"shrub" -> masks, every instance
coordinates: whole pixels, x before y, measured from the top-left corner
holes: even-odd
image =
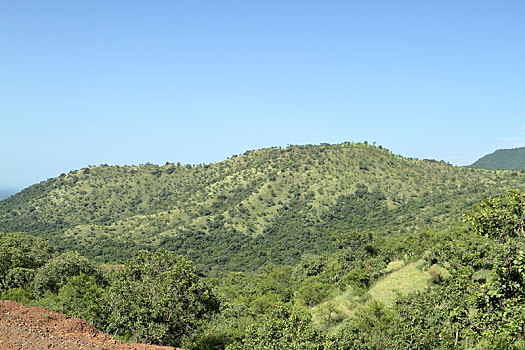
[[[28,270],[33,270],[43,265],[53,256],[54,250],[47,242],[39,238],[20,233],[2,233],[0,236],[0,290],[6,289],[12,287],[17,287],[31,281],[32,273]]]
[[[103,299],[104,287],[100,285],[95,276],[82,274],[71,277],[67,282],[58,292],[58,300],[61,306],[60,311],[69,315],[83,319],[99,328],[103,328],[106,324],[103,303]]]
[[[104,284],[104,278],[102,270],[94,263],[77,252],[66,252],[52,259],[46,264],[39,269],[38,269],[33,282],[33,287],[37,296],[41,296],[47,291],[54,293],[58,293],[59,289],[65,285],[70,277],[77,276],[82,274],[95,276],[97,283]]]
[[[164,250],[159,250],[154,253],[147,251],[139,251],[130,259],[116,277],[109,289],[106,296],[109,314],[109,331],[117,334],[121,331],[125,335],[131,335],[134,340],[154,344],[179,345],[183,337],[192,333],[198,325],[201,319],[218,310],[219,302],[209,288],[201,283],[190,263],[186,258]]]

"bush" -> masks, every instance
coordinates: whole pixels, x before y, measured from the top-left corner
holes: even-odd
[[[0,299],[3,300],[11,300],[16,301],[22,304],[26,305],[30,304],[33,299],[33,292],[31,289],[21,288],[12,288],[1,293],[0,295]]]
[[[109,323],[108,328],[110,332],[122,332],[122,335],[131,335],[134,340],[154,344],[179,345],[183,338],[195,330],[201,319],[218,310],[219,302],[209,288],[201,283],[187,259],[165,250],[159,250],[154,253],[147,251],[139,251],[125,265],[124,269],[119,272],[109,289],[106,296],[109,314]]]
[[[65,313],[72,316],[84,319],[91,324],[101,328],[106,327],[106,316],[104,312],[103,301],[104,288],[100,285],[95,276],[91,275],[86,275],[81,273],[80,275],[71,277],[67,282],[58,292],[58,300],[61,306],[61,312]]]
[[[33,273],[28,270],[33,270],[45,264],[53,255],[54,249],[50,247],[48,243],[39,238],[20,233],[2,233],[0,236],[0,291],[8,288],[21,286],[26,283],[30,282]]]
[[[255,313],[243,304],[227,304],[220,313],[213,316],[211,320],[203,325],[193,336],[190,343],[183,347],[198,350],[210,350],[223,349],[228,345],[241,340],[246,333],[247,328],[255,322]]]
[[[313,276],[305,279],[301,285],[298,289],[295,294],[295,299],[299,304],[310,307],[315,305],[321,302],[328,294],[329,289],[329,285],[322,282],[321,278],[318,276]]]
[[[102,270],[94,263],[77,252],[66,252],[52,259],[46,264],[39,269],[38,269],[33,282],[33,287],[37,296],[41,296],[47,291],[54,293],[58,293],[59,289],[65,285],[70,277],[77,276],[82,274],[95,276],[94,277],[98,284],[104,284],[104,278]]]
[[[262,350],[269,349],[295,349],[299,350],[316,349],[322,349],[325,339],[319,331],[315,330],[311,323],[311,316],[304,311],[296,307],[290,306],[278,305],[269,316],[265,318],[257,325],[250,326],[244,338],[240,341],[230,345],[226,349],[231,350],[258,349]]]
[[[7,273],[6,280],[6,284],[7,288],[16,288],[23,287],[29,284],[33,281],[36,272],[32,269],[21,267],[17,267],[12,269]]]

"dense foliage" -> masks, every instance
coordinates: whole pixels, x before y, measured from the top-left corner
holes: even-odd
[[[220,304],[209,288],[202,284],[194,273],[189,261],[164,250],[160,250],[154,253],[143,251],[139,252],[127,262],[124,268],[118,272],[106,295],[106,302],[109,308],[108,329],[112,332],[116,333],[120,332],[133,334],[133,340],[157,344],[179,344],[183,336],[191,334],[200,320],[206,315],[216,311]]]
[[[473,209],[465,214],[466,221],[470,222],[478,233],[496,239],[501,242],[511,238],[516,238],[518,237],[525,238],[525,199],[519,190],[512,190],[496,198],[488,198],[481,203],[476,205]]]
[[[484,169],[503,170],[520,170],[525,168],[525,147],[519,147],[521,148],[507,149],[500,149],[490,154],[484,156],[471,165],[471,167],[476,168]]]
[[[11,288],[20,287],[33,279],[36,269],[43,265],[52,257],[54,250],[47,242],[40,238],[28,236],[22,233],[8,233],[4,234],[0,234],[0,291]]]
[[[96,326],[120,338],[149,343],[178,345],[212,314],[218,311],[220,303],[215,294],[194,272],[190,262],[185,258],[163,250],[154,253],[147,251],[139,251],[121,268],[106,270],[76,252],[69,252],[54,256],[52,251],[46,243],[40,239],[20,234],[0,234],[2,247],[13,246],[13,239],[20,240],[18,251],[3,249],[3,268],[7,267],[5,287],[1,290],[3,299],[13,299],[31,305],[40,305],[84,319]],[[12,275],[22,269],[33,272],[13,282]]]
[[[102,283],[104,277],[100,268],[88,259],[82,256],[77,252],[67,252],[53,258],[40,268],[35,275],[33,282],[33,287],[36,294],[41,295],[47,292],[57,293],[68,281],[70,277],[82,275],[83,274],[95,277],[98,283]]]

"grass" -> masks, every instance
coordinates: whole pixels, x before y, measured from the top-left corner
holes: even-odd
[[[390,262],[384,271],[386,273],[390,273],[398,270],[405,266],[405,261],[401,260],[396,260]]]
[[[312,308],[312,320],[318,328],[333,332],[337,330],[343,320],[350,318],[358,307],[373,299],[381,301],[388,306],[393,306],[397,294],[401,294],[405,295],[411,292],[423,289],[430,285],[431,276],[426,269],[423,269],[423,261],[421,260],[407,264],[403,260],[398,260],[390,263],[385,270],[386,276],[371,286],[368,292],[354,288],[350,286],[344,291]]]
[[[360,290],[356,290],[353,286],[349,286],[346,290],[330,299],[312,308],[312,322],[319,328],[335,330],[337,327],[337,323],[352,316],[356,308],[367,300],[367,295]],[[333,320],[338,320],[339,322],[330,322]]]
[[[370,288],[369,293],[371,298],[381,301],[388,306],[392,306],[398,293],[405,295],[411,292],[417,291],[426,288],[429,284],[431,276],[427,271],[422,269],[423,262],[421,261],[422,260],[410,263],[394,271],[381,280],[376,283]]]

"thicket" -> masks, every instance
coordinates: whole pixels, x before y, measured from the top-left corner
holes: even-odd
[[[145,343],[178,345],[196,329],[206,319],[218,311],[220,302],[210,287],[205,284],[195,273],[190,263],[186,258],[164,250],[159,250],[155,252],[139,251],[123,267],[119,266],[111,268],[99,266],[76,252],[69,252],[54,256],[48,245],[40,239],[21,234],[0,234],[0,259],[3,263],[0,268],[0,272],[5,278],[0,290],[2,299],[12,299],[30,305],[42,305],[57,311],[81,318],[121,339]]]

